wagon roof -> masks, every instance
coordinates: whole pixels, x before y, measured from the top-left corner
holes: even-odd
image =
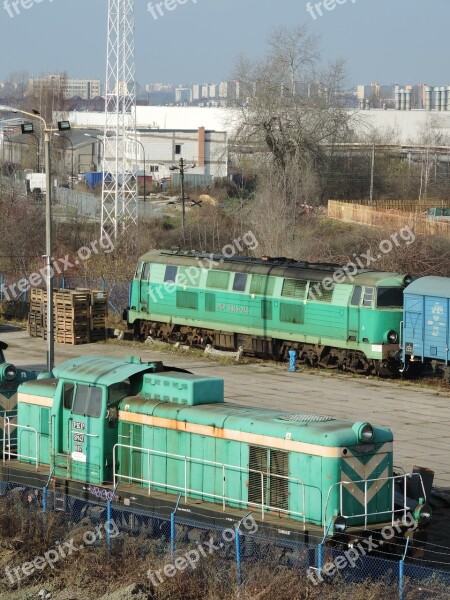
[[[197,252],[176,252],[168,250],[153,250],[140,257],[140,261],[147,261],[152,263],[191,267],[203,267],[208,269],[243,272],[251,274],[256,274],[305,279],[320,281],[328,277],[332,277],[334,273],[342,272],[344,265],[330,263],[313,263],[306,261],[299,261],[282,257],[265,259],[239,256],[228,257],[223,255]],[[351,266],[349,269],[352,276],[339,276],[339,282],[350,284],[356,283],[364,285],[376,285],[389,278],[385,285],[401,285],[399,278],[403,279],[403,275],[391,272],[384,272]]]
[[[405,294],[413,294],[431,296],[446,297],[450,298],[450,278],[434,276],[426,276],[413,281],[405,290]]]

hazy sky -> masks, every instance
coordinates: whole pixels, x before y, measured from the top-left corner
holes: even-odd
[[[310,15],[303,0],[164,0],[175,9],[169,10],[161,3],[162,17],[156,6],[158,0],[153,1],[155,19],[146,0],[136,0],[136,64],[137,80],[141,83],[163,81],[178,83],[217,81],[229,77],[237,55],[245,51],[251,58],[264,54],[267,34],[274,25],[308,24],[311,32],[320,35],[324,58],[342,58],[346,61],[349,85],[376,81],[384,83],[425,83],[437,85],[450,85],[449,58],[450,0],[339,0],[341,4],[333,4],[334,0],[325,0],[331,10],[313,8]],[[34,75],[66,70],[70,77],[88,77],[104,79],[106,55],[107,0],[0,0],[1,52],[0,80],[13,71],[24,70]]]

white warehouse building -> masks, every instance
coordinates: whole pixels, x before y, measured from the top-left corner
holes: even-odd
[[[145,152],[145,172],[157,180],[170,177],[170,168],[179,164],[179,159],[183,158],[187,166],[189,175],[206,175],[215,178],[225,178],[228,174],[228,161],[227,138],[226,132],[221,132],[208,130],[203,127],[190,130],[159,130],[137,129],[137,139],[142,145],[138,144],[138,171],[142,173],[144,169],[144,150]]]

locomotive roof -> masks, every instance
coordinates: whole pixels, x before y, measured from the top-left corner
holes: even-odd
[[[433,276],[425,276],[414,281],[405,289],[405,293],[412,294],[450,298],[450,278]]]
[[[221,404],[206,404],[188,407],[175,403],[156,400],[146,400],[142,395],[125,398],[121,403],[121,411],[135,413],[139,423],[141,414],[145,423],[145,415],[161,419],[164,424],[159,426],[170,428],[170,421],[178,422],[176,428],[182,429],[191,424],[212,428],[216,436],[221,436],[220,430],[228,430],[252,434],[263,435],[284,440],[296,441],[329,447],[358,445],[356,433],[352,428],[355,422],[353,421],[317,415],[303,414],[292,414],[277,410],[237,405],[229,402]],[[386,428],[373,426],[374,432],[374,444],[392,442],[393,438],[392,432]]]
[[[153,250],[140,257],[140,260],[160,264],[166,264],[189,267],[195,266],[219,270],[285,277],[306,279],[320,281],[343,269],[343,265],[332,263],[313,263],[306,261],[300,261],[283,257],[267,258],[258,258],[239,256],[232,256],[228,257],[224,255],[201,252],[184,252],[165,250]],[[355,266],[356,272],[354,276],[339,277],[340,282],[349,284],[374,285],[382,283],[389,285],[399,285],[398,277],[404,279],[402,274],[360,268]],[[392,281],[382,281],[391,279]]]

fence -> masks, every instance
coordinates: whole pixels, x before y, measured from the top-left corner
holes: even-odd
[[[412,212],[405,212],[393,209],[383,209],[379,207],[375,207],[332,200],[328,201],[328,217],[334,219],[355,223],[380,227],[391,227],[398,230],[408,225],[413,230],[415,234],[432,235],[436,235],[447,237],[450,235],[450,222],[428,221],[426,215],[416,211]]]
[[[66,533],[72,533],[82,525],[86,531],[83,537],[85,544],[94,543],[103,548],[108,555],[121,556],[125,537],[131,535],[140,546],[140,553],[147,551],[154,561],[145,575],[153,585],[160,585],[169,577],[174,577],[180,571],[197,569],[199,563],[214,554],[218,561],[214,567],[225,570],[232,566],[237,585],[246,584],[254,575],[254,569],[263,565],[266,574],[282,567],[296,573],[311,586],[330,586],[330,591],[351,592],[354,585],[369,581],[385,584],[388,598],[444,598],[450,582],[450,572],[431,568],[404,558],[397,561],[381,556],[372,556],[363,551],[361,544],[340,549],[329,545],[319,538],[313,543],[282,537],[277,529],[261,531],[251,512],[244,512],[241,519],[217,516],[208,520],[197,518],[194,508],[187,513],[180,505],[180,495],[173,509],[160,507],[156,510],[141,505],[136,497],[130,506],[121,500],[119,489],[109,490],[92,486],[83,486],[90,499],[84,499],[48,489],[49,483],[41,488],[0,481],[0,512],[7,501],[15,512],[21,505],[32,518],[41,520],[42,538],[47,539],[45,535],[46,520],[50,514],[59,514],[63,519],[62,524]],[[164,568],[155,569],[158,563]],[[12,573],[4,569],[10,578]]]
[[[76,191],[64,188],[55,188],[53,213],[56,220],[68,222],[74,222],[82,216],[93,222],[100,222],[101,216],[101,196],[96,195],[86,192]],[[163,217],[163,207],[148,201],[138,200],[138,216],[140,221]]]

